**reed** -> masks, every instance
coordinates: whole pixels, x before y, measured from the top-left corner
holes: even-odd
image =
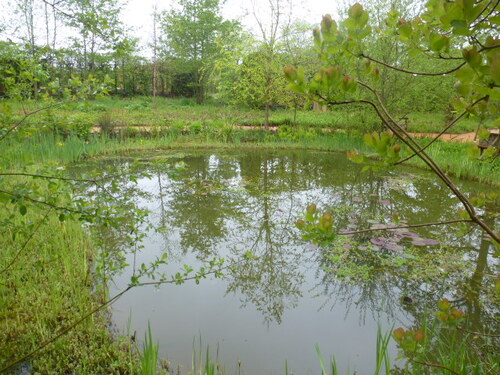
[[[159,344],[154,342],[150,322],[148,322],[148,329],[145,335],[145,338],[141,355],[141,375],[156,375],[157,373],[158,358]]]

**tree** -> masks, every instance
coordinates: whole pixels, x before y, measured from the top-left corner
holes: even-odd
[[[77,37],[73,37],[75,49],[80,50],[83,60],[81,64],[83,71],[90,73],[94,72],[97,67],[98,52],[102,52],[112,50],[119,41],[119,36],[123,34],[122,25],[119,16],[122,6],[121,0],[71,0],[66,3],[68,10],[59,10],[65,17],[68,25],[77,29],[79,33]]]
[[[432,0],[427,3],[425,12],[410,19],[403,19],[395,9],[389,13],[386,22],[386,31],[398,34],[398,45],[410,55],[424,56],[430,61],[453,60],[453,68],[442,71],[413,71],[400,66],[398,61],[391,65],[368,54],[365,41],[375,33],[369,23],[370,15],[358,2],[349,9],[348,16],[339,26],[330,15],[324,15],[320,28],[314,29],[314,42],[324,65],[311,80],[307,81],[303,70],[291,66],[284,69],[292,89],[330,106],[353,104],[357,103],[371,107],[391,132],[382,136],[374,134],[365,137],[366,143],[375,149],[385,165],[393,165],[417,156],[432,170],[460,201],[464,208],[464,221],[477,224],[500,245],[500,237],[480,216],[471,202],[427,153],[426,148],[462,118],[487,113],[495,113],[500,99],[500,41],[498,37],[499,18],[496,3],[484,0],[475,2],[467,0],[452,2],[441,0]],[[424,146],[414,140],[389,111],[375,85],[380,76],[381,66],[404,75],[431,77],[455,76],[456,97],[452,103],[458,116],[445,127],[436,139]],[[396,144],[396,138],[412,152],[404,160],[401,156],[401,145]],[[364,158],[351,153],[352,160],[363,162]],[[359,61],[363,63],[364,72],[356,71]]]
[[[163,13],[161,24],[163,33],[161,40],[163,46],[163,54],[166,58],[178,61],[176,74],[185,75],[193,89],[193,93],[200,104],[206,97],[208,77],[213,67],[213,57],[218,53],[220,45],[216,43],[216,39],[230,33],[238,24],[234,21],[224,20],[220,13],[220,0],[179,0],[180,10],[172,10]]]
[[[269,121],[270,109],[276,92],[276,88],[279,84],[275,71],[276,62],[278,55],[278,44],[284,24],[283,19],[288,17],[288,25],[291,17],[292,3],[288,0],[268,0],[269,7],[267,8],[268,14],[266,17],[259,13],[255,2],[252,2],[253,8],[253,14],[261,33],[262,43],[261,47],[263,54],[261,62],[261,66],[264,83],[262,88],[263,92],[263,98],[265,105],[265,128],[269,129]],[[263,20],[267,19],[269,20],[267,23]]]

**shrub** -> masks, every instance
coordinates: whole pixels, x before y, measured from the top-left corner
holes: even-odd
[[[106,112],[100,117],[99,118],[97,122],[97,125],[100,129],[101,134],[109,136],[115,133],[115,129],[117,125],[116,121],[113,118],[110,112]]]
[[[68,126],[71,134],[75,135],[82,139],[88,139],[94,125],[94,122],[91,116],[85,114],[73,115],[68,122]]]

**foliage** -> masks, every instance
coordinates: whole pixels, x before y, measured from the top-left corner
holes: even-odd
[[[444,299],[437,302],[437,311],[434,319],[431,315],[425,320],[422,327],[405,330],[401,327],[393,331],[392,336],[397,343],[401,353],[401,358],[407,358],[405,371],[415,374],[444,371],[445,373],[460,374],[474,373],[479,374],[488,374],[498,372],[499,368],[496,354],[493,349],[498,336],[467,331],[461,328],[467,317],[464,312],[455,308],[449,300]]]
[[[393,165],[401,159],[400,155],[401,147],[400,145],[396,144],[396,138],[389,132],[379,134],[375,132],[374,133],[365,135],[364,140],[368,147],[376,152],[375,153],[367,156],[361,155],[354,151],[348,152],[347,155],[353,162],[365,164],[364,170],[366,171],[371,169],[375,170]],[[376,160],[381,158],[381,161]]]
[[[183,73],[187,80],[184,85],[192,87],[194,95],[200,104],[205,98],[207,87],[207,79],[211,72],[213,64],[213,58],[225,47],[223,42],[238,26],[237,22],[224,20],[220,14],[220,0],[179,0],[180,10],[173,10],[164,13],[161,20],[162,24],[163,34],[161,41],[163,45],[163,55],[176,61],[177,68],[175,73],[179,78]]]

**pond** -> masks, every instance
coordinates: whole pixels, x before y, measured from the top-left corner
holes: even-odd
[[[294,223],[304,217],[307,206],[314,202],[319,212],[332,212],[336,230],[347,231],[408,223],[424,223],[456,219],[461,204],[432,174],[414,169],[361,172],[361,167],[340,154],[322,152],[251,149],[242,151],[215,150],[168,152],[133,155],[150,175],[139,178],[136,184],[123,179],[124,190],[133,189],[133,203],[149,211],[140,243],[126,249],[124,262],[129,265],[112,276],[110,296],[125,289],[139,266],[168,253],[168,264],[161,270],[173,275],[187,264],[196,270],[218,257],[224,258],[225,269],[221,278],[209,276],[197,285],[192,281],[179,285],[134,288],[113,304],[112,321],[121,332],[135,333],[140,343],[150,321],[155,341],[159,341],[161,357],[169,359],[173,372],[187,373],[191,368],[193,352],[206,354],[207,346],[229,373],[254,374],[285,374],[285,361],[290,372],[297,374],[316,374],[321,372],[315,346],[319,346],[326,360],[334,354],[341,373],[357,371],[361,374],[370,374],[374,370],[377,327],[386,332],[396,327],[418,325],[426,311],[435,311],[436,300],[448,297],[467,313],[469,327],[478,329],[494,311],[480,285],[492,282],[486,275],[498,272],[492,257],[493,244],[477,230],[458,226],[417,228],[397,231],[364,233],[354,236],[339,236],[336,243],[323,245],[307,239]],[[124,171],[132,165],[132,156],[96,160],[74,167],[75,173],[93,169]],[[460,187],[467,193],[492,190],[463,182]],[[396,358],[397,348],[391,342],[390,353]],[[112,237],[97,231],[101,239]]]

